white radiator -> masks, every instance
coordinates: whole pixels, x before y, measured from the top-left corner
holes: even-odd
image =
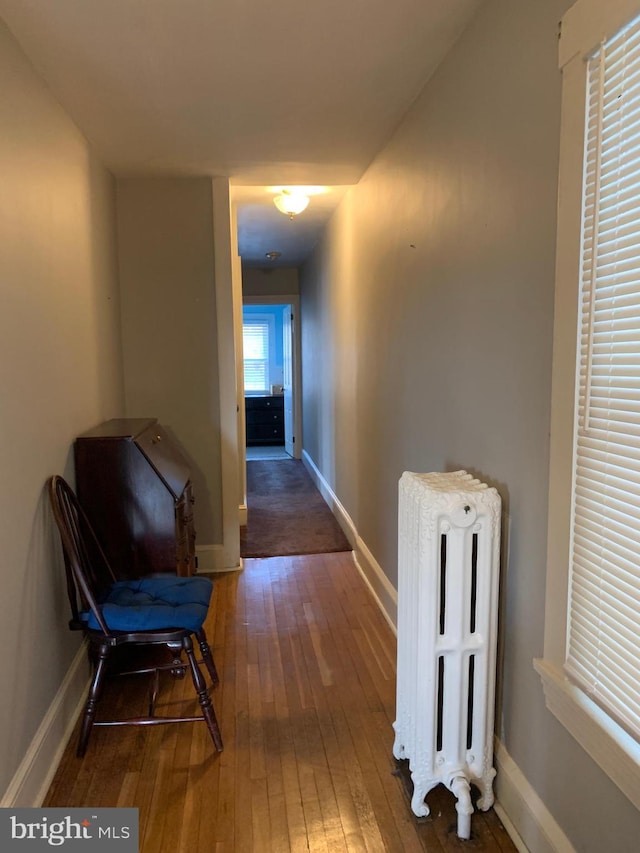
[[[501,502],[499,494],[464,471],[449,473],[403,473],[399,488],[399,536],[397,704],[393,753],[397,759],[408,759],[414,786],[411,808],[418,817],[430,814],[424,797],[441,782],[457,796],[458,836],[464,839],[470,838],[471,813],[470,782],[480,788],[479,809],[486,810],[493,805],[493,739]]]

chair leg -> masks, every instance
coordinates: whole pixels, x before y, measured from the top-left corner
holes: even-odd
[[[90,688],[88,697],[85,706],[77,752],[77,757],[83,757],[86,751],[87,746],[92,727],[95,719],[97,703],[99,699],[104,678],[108,656],[110,651],[110,647],[107,643],[99,646],[98,655],[98,659]]]
[[[170,670],[171,675],[175,678],[181,679],[185,677],[186,673],[186,666],[181,658],[182,648],[182,643],[178,641],[166,643],[172,654],[172,663],[176,666]]]
[[[155,668],[153,675],[151,686],[149,693],[148,716],[151,718],[155,716],[155,708],[157,699],[159,692],[159,670]]]
[[[212,653],[211,652],[204,629],[200,629],[196,634],[203,661],[208,671],[212,681],[212,684],[215,688],[219,683],[219,678]]]
[[[208,692],[205,680],[196,660],[191,636],[188,635],[183,638],[183,647],[187,656],[190,666],[194,685],[202,710],[204,718],[216,749],[220,753],[223,749],[223,745],[220,731],[213,706]]]

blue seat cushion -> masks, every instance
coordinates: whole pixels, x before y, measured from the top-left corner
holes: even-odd
[[[202,577],[179,577],[175,575],[149,575],[139,579],[118,581],[111,585],[101,599],[101,610],[105,621],[110,630],[127,632],[146,631],[171,628],[184,628],[195,632],[200,630],[206,617],[213,586],[210,579]],[[88,613],[87,627],[94,630],[101,630],[93,613]]]

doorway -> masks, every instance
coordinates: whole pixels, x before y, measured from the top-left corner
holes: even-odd
[[[246,459],[276,459],[301,458],[300,427],[298,299],[290,297],[251,297],[243,304],[242,321],[243,343],[243,363]]]

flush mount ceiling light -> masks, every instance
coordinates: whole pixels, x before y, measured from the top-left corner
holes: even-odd
[[[270,251],[265,254],[266,258],[272,261],[276,260],[281,256],[281,252],[279,251]]]
[[[305,210],[309,203],[309,197],[301,193],[297,193],[287,189],[283,189],[280,194],[274,198],[274,203],[277,208],[291,219]]]

